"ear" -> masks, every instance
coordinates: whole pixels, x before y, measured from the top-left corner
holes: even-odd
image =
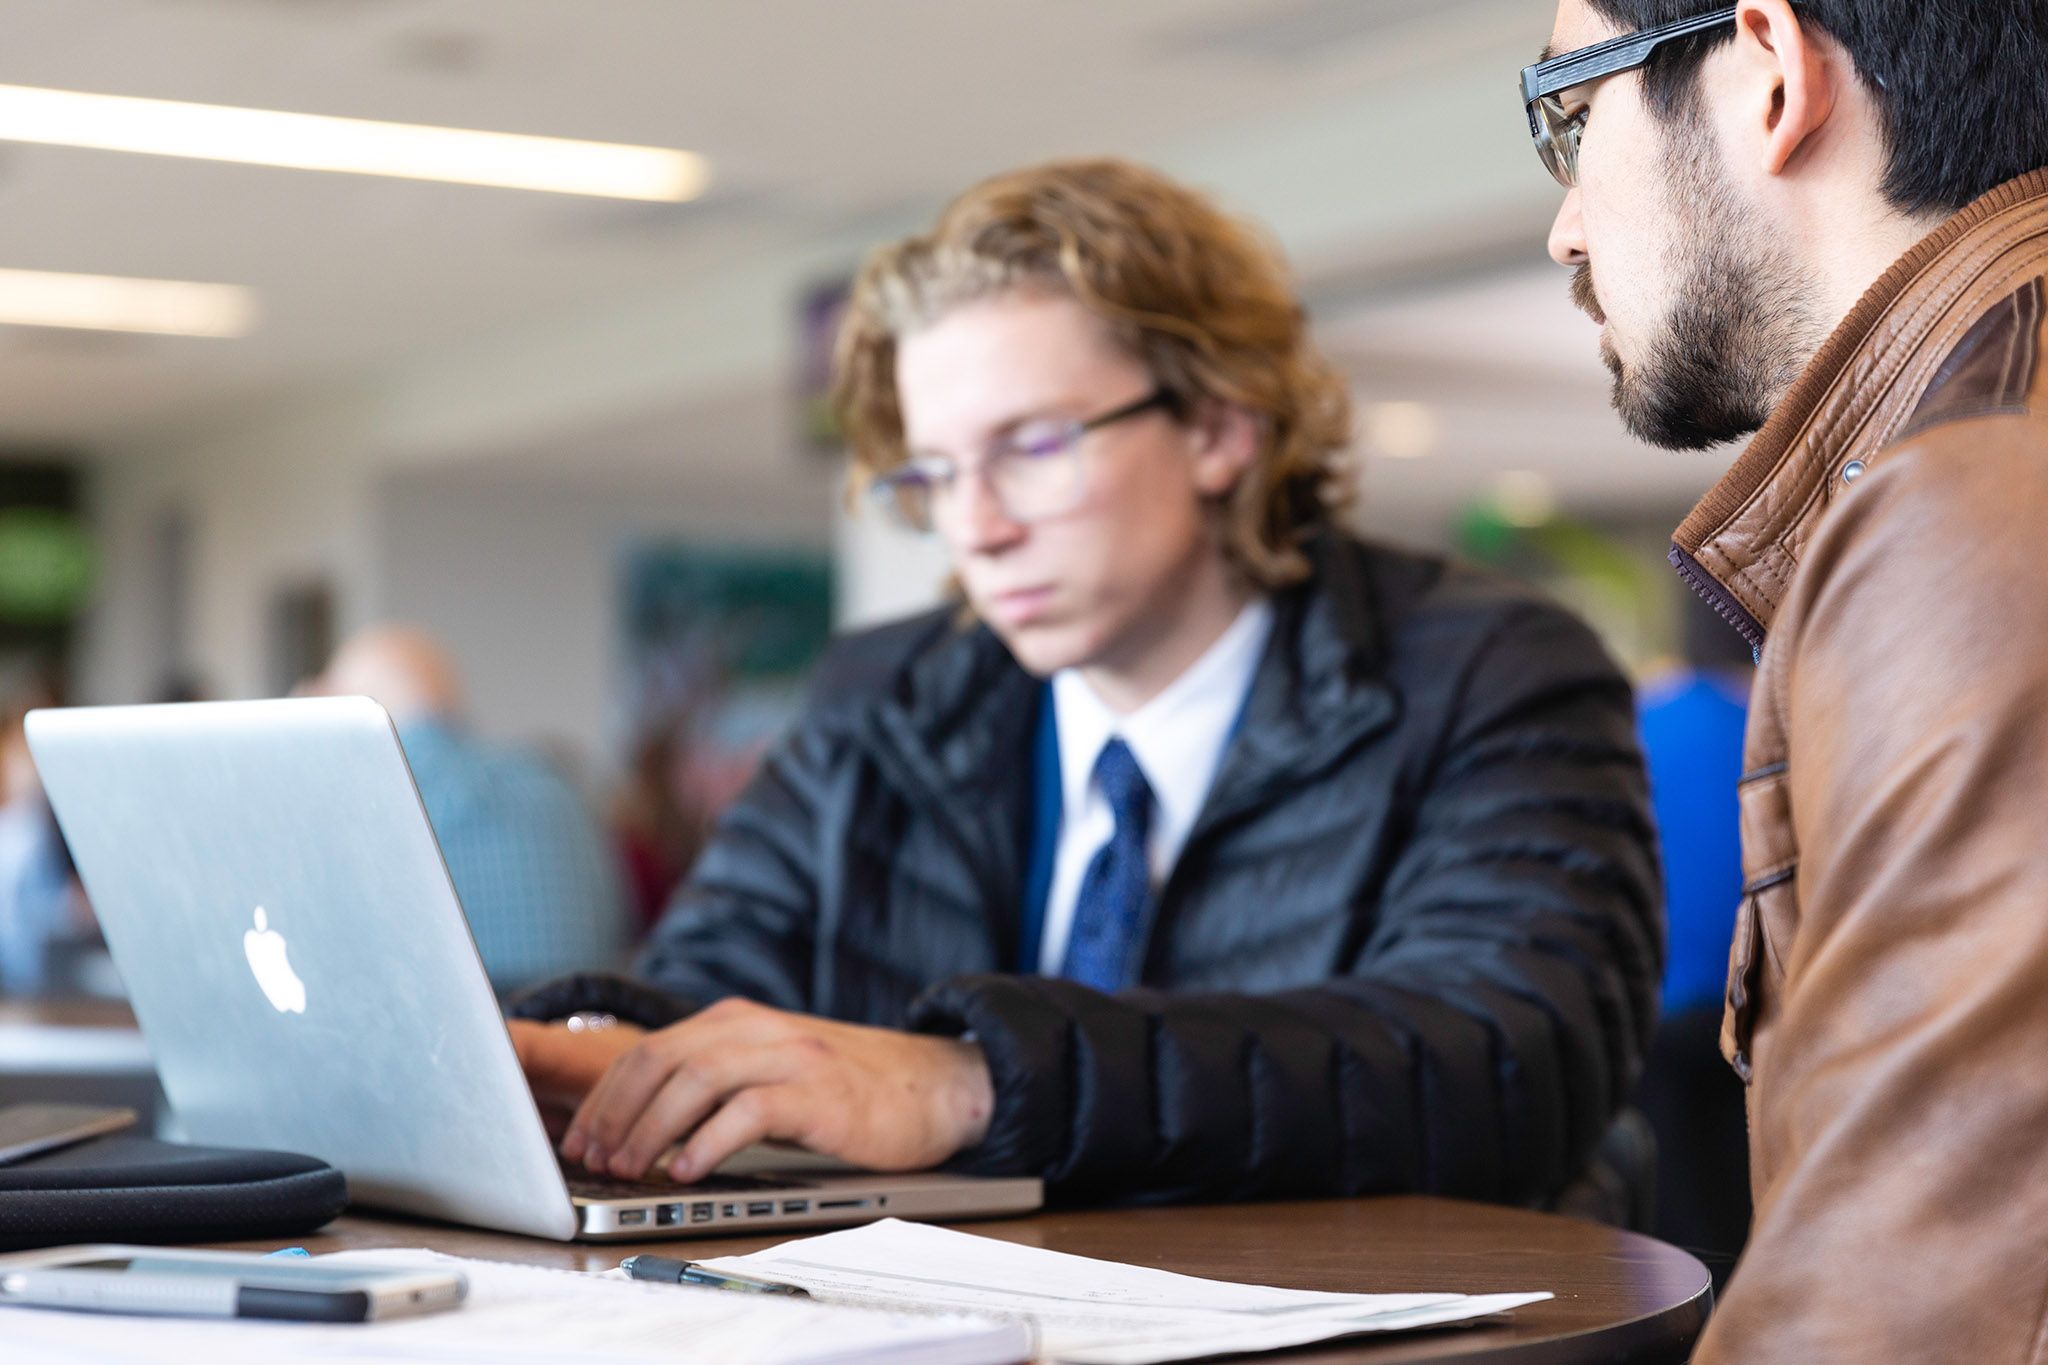
[[[1762,103],[1762,172],[1772,176],[1783,175],[1803,148],[1807,148],[1835,111],[1837,79],[1842,75],[1831,48],[1820,40],[1819,32],[1803,27],[1789,0],[1747,0],[1738,6],[1736,45],[1744,73],[1766,96]]]
[[[1262,419],[1248,409],[1225,403],[1207,403],[1188,426],[1193,443],[1193,477],[1198,492],[1211,498],[1228,494],[1258,457],[1265,426]]]

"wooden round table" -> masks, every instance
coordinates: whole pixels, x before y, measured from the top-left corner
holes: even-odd
[[[960,1225],[978,1234],[1065,1252],[1213,1278],[1312,1290],[1379,1293],[1552,1291],[1557,1297],[1477,1325],[1301,1349],[1277,1357],[1291,1364],[1457,1361],[1526,1365],[1577,1362],[1630,1365],[1685,1361],[1713,1303],[1708,1272],[1698,1259],[1645,1236],[1553,1215],[1436,1198],[1393,1198],[1042,1213],[1031,1217]],[[638,1250],[698,1259],[756,1251],[786,1237],[567,1245],[436,1224],[351,1215],[299,1243],[312,1252],[423,1245],[452,1254],[583,1270],[606,1269]],[[274,1250],[274,1242],[237,1244],[241,1249]]]

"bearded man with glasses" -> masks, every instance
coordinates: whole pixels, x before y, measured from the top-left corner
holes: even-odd
[[[1680,449],[1754,436],[1675,537],[1674,566],[1759,653],[1740,788],[1746,889],[1731,954],[1721,1049],[1748,1087],[1754,1228],[1698,1358],[1711,1362],[2048,1361],[2048,656],[2048,196],[2048,9],[2038,0],[1761,0],[1704,10],[1677,0],[1563,0],[1547,58],[1524,73],[1522,93],[1542,160],[1569,191],[1549,245],[1597,322],[1621,417],[1644,438]]]
[[[839,346],[838,403],[862,481],[890,513],[945,540],[961,602],[844,642],[823,666],[808,713],[729,814],[627,981],[583,978],[541,992],[521,1012],[542,1020],[596,1008],[625,1021],[609,1030],[515,1027],[535,1089],[574,1104],[564,1154],[616,1175],[640,1177],[679,1138],[684,1155],[656,1173],[693,1178],[753,1139],[784,1138],[865,1166],[1040,1175],[1060,1200],[1223,1198],[1421,1190],[1516,1202],[1548,1202],[1582,1173],[1630,1087],[1653,1024],[1662,950],[1656,862],[1628,687],[1586,628],[1562,610],[1500,580],[1352,539],[1335,516],[1350,418],[1346,384],[1315,350],[1280,260],[1252,231],[1156,172],[1107,160],[1027,168],[968,190],[929,232],[877,252],[860,276]]]

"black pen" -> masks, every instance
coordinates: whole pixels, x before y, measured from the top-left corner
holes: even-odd
[[[754,1293],[809,1297],[808,1292],[801,1287],[769,1281],[745,1275],[713,1270],[689,1261],[650,1255],[636,1255],[625,1259],[620,1265],[629,1278],[651,1282],[684,1284]]]

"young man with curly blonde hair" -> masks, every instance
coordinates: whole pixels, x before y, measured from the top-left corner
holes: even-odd
[[[925,233],[876,252],[860,276],[840,344],[837,400],[864,488],[949,547],[961,603],[845,641],[823,665],[810,709],[726,819],[637,964],[636,980],[579,977],[542,991],[519,1011],[538,1021],[599,1008],[628,1023],[592,1034],[534,1022],[514,1026],[535,1090],[573,1107],[564,1155],[615,1175],[642,1176],[673,1141],[685,1144],[658,1174],[691,1180],[749,1141],[782,1138],[877,1169],[931,1166],[1044,1176],[1057,1198],[1198,1198],[1421,1190],[1530,1202],[1550,1197],[1579,1173],[1632,1081],[1653,1020],[1661,947],[1654,853],[1626,683],[1579,622],[1514,587],[1438,561],[1361,543],[1337,524],[1350,412],[1345,383],[1317,352],[1278,253],[1203,197],[1152,171],[1114,160],[1021,169],[968,190]]]

